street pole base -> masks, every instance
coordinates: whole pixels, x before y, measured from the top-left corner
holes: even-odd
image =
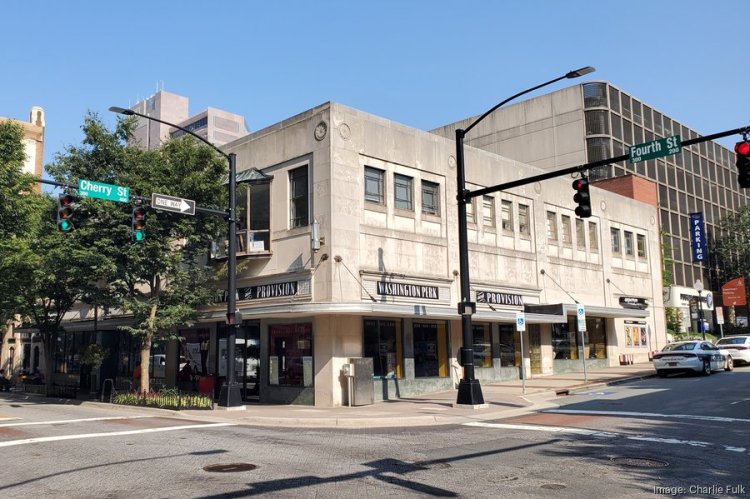
[[[242,399],[240,385],[237,383],[233,383],[229,384],[225,383],[221,387],[217,406],[229,410],[240,410],[245,408]]]
[[[468,380],[466,379],[461,379],[459,385],[456,407],[479,408],[487,407],[484,401],[479,380],[475,379]]]

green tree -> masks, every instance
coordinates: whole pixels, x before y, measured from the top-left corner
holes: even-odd
[[[744,206],[734,213],[722,219],[719,223],[718,234],[710,244],[709,251],[720,285],[739,277],[744,277],[747,281],[750,276],[750,206]]]
[[[99,200],[86,200],[77,212],[75,237],[91,247],[95,245],[116,264],[116,276],[110,280],[103,294],[132,316],[132,324],[124,329],[141,340],[141,390],[146,391],[151,387],[148,375],[151,346],[177,337],[177,327],[194,322],[199,307],[211,302],[214,297],[213,270],[207,263],[210,244],[225,226],[225,221],[214,216],[198,215],[194,217],[147,208],[145,240],[136,243],[131,237],[131,218],[133,205]],[[197,205],[219,209],[226,206],[226,190],[223,183],[227,169],[226,163],[214,150],[187,137],[170,141],[158,150],[144,150],[126,145],[136,124],[135,118],[118,120],[114,131],[108,130],[96,115],[88,115],[84,123],[84,139],[81,146],[69,148],[47,167],[48,172],[61,183],[75,184],[81,178],[130,187],[133,203],[142,200],[145,205],[153,192],[196,200]]]
[[[23,128],[13,121],[1,121],[0,126],[0,262],[13,253],[17,238],[23,237],[33,231],[39,223],[42,203],[38,196],[32,194],[37,177],[23,172],[23,165],[26,157],[23,144]],[[2,284],[0,284],[0,324],[4,324],[11,319],[18,304],[18,295],[11,291],[2,290]]]

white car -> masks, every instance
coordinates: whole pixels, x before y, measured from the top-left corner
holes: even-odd
[[[695,340],[690,340],[667,344],[660,352],[654,354],[653,363],[657,373],[660,377],[664,377],[671,372],[696,372],[708,376],[714,371],[724,370],[730,372],[733,368],[733,357],[727,350],[722,350],[709,341]]]
[[[739,335],[735,336],[730,336],[719,339],[716,344],[720,348],[729,352],[735,362],[740,362],[744,364],[750,364],[750,336],[744,335]]]

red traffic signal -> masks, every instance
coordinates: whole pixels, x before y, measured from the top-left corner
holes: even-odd
[[[582,177],[573,181],[572,186],[576,192],[573,199],[579,206],[574,210],[576,215],[581,218],[589,218],[592,214],[591,202],[589,188],[589,182],[587,178]]]
[[[734,149],[736,154],[736,164],[738,171],[738,182],[741,188],[746,188],[750,187],[750,142],[744,140],[736,144]]]

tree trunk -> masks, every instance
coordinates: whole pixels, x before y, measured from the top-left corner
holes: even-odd
[[[153,334],[149,331],[143,338],[140,354],[141,362],[140,391],[143,393],[148,393],[150,388],[150,379],[149,375],[151,358],[150,357]]]
[[[53,357],[54,353],[53,350],[56,345],[57,332],[53,333],[47,333],[43,334],[44,365],[44,373],[43,373],[46,391],[47,395],[52,392],[53,378]]]

